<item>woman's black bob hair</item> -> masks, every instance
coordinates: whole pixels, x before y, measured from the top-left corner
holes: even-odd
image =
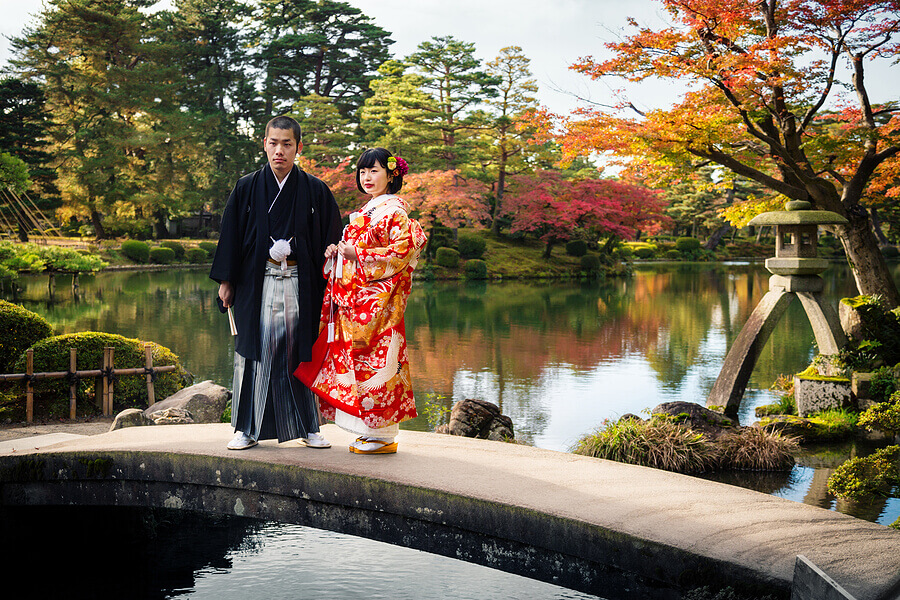
[[[356,170],[356,181],[358,190],[363,193],[367,193],[361,185],[359,174],[360,170],[364,168],[372,168],[377,161],[381,167],[387,170],[387,163],[389,158],[393,156],[387,149],[378,147],[369,149],[363,152],[357,161]],[[388,193],[394,194],[400,190],[403,183],[403,179],[402,175],[392,176],[388,174],[390,180],[388,184]]]

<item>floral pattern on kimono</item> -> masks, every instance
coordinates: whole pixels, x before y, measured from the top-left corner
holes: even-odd
[[[412,273],[427,239],[423,229],[416,220],[409,218],[407,203],[394,195],[384,195],[370,201],[361,212],[353,214],[342,239],[356,248],[357,261],[343,261],[340,267],[331,259],[325,265],[325,276],[331,278],[332,269],[338,271],[327,287],[323,304],[321,328],[328,327],[329,316],[334,324],[334,335],[321,370],[312,387],[319,397],[323,416],[334,421],[335,408],[360,418],[369,428],[378,429],[399,423],[417,416],[410,375],[404,323],[404,314],[412,283]]]

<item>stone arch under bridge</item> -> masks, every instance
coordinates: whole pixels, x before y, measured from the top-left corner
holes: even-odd
[[[837,513],[732,486],[662,471],[513,444],[409,431],[401,431],[399,454],[361,457],[344,450],[353,437],[329,424],[324,433],[336,446],[329,450],[316,450],[270,441],[240,453],[224,449],[233,430],[223,424],[135,427],[40,448],[21,448],[0,455],[0,504],[7,506],[77,504],[163,507],[260,518],[347,533],[449,556],[618,600],[641,598],[679,599],[684,590],[701,585],[735,588],[790,598],[797,556],[802,554],[860,600],[887,600],[900,592],[900,532]]]

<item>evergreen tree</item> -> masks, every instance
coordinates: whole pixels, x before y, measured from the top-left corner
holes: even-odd
[[[431,102],[416,108],[431,114],[435,128],[436,138],[431,139],[424,150],[429,159],[429,166],[446,170],[471,168],[473,164],[481,163],[481,157],[477,151],[477,134],[487,128],[488,124],[484,113],[477,110],[488,99],[496,96],[500,79],[485,72],[479,59],[474,56],[474,44],[459,41],[451,36],[437,37],[418,45],[418,51],[408,57],[407,61],[422,79],[420,89],[431,97]]]
[[[23,161],[27,167],[30,179],[35,185],[36,197],[32,198],[40,208],[52,209],[59,205],[59,192],[55,182],[56,178],[55,171],[49,164],[52,158],[51,153],[47,151],[49,145],[47,128],[50,122],[44,107],[45,102],[43,93],[36,83],[9,77],[0,80],[0,151],[6,152]]]
[[[300,98],[313,94],[333,99],[343,114],[348,117],[361,106],[369,91],[368,83],[380,65],[389,59],[388,47],[393,42],[386,31],[376,25],[358,9],[346,3],[333,0],[259,0],[253,17],[258,24],[255,34],[257,47],[256,65],[263,74],[262,90],[265,101],[264,115],[281,114],[289,110]]]
[[[499,234],[501,225],[502,203],[508,174],[522,172],[529,167],[524,160],[524,156],[532,130],[521,117],[530,111],[537,108],[537,101],[533,95],[539,90],[530,70],[530,61],[522,52],[522,48],[517,46],[504,47],[497,58],[487,64],[488,72],[499,79],[496,97],[486,102],[495,110],[491,127],[485,134],[492,141],[490,154],[495,175],[494,203],[491,218],[491,229],[494,234]]]
[[[299,99],[290,115],[300,123],[302,131],[303,155],[309,157],[321,167],[334,167],[350,157],[355,152],[352,148],[354,139],[349,119],[340,114],[333,100],[314,94]]]

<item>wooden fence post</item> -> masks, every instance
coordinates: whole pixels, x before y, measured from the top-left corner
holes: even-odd
[[[114,380],[114,347],[108,347],[109,355],[109,375],[107,403],[107,415],[112,415],[113,411],[113,402]]]
[[[70,380],[70,419],[73,420],[76,418],[76,405],[77,383],[77,363],[76,348],[70,348],[69,374]]]
[[[151,343],[145,343],[144,351],[145,353],[145,367],[148,371],[146,378],[148,397],[148,406],[151,406],[155,404],[155,393],[153,379],[153,374],[152,370],[153,366],[152,347]]]
[[[101,368],[102,390],[100,404],[101,411],[104,416],[108,415],[107,407],[107,403],[109,383],[108,372],[107,370],[109,365],[109,347],[104,347],[102,364]]]
[[[26,375],[28,376],[26,380],[26,422],[30,423],[33,422],[33,383],[31,378],[33,374],[33,350],[29,348],[26,352]]]

